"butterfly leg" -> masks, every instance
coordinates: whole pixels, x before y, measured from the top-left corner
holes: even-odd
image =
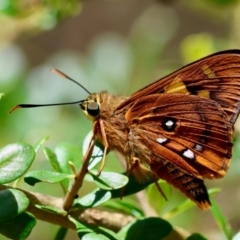
[[[100,118],[99,121],[99,122],[101,134],[103,142],[104,148],[103,156],[100,168],[99,169],[97,175],[100,175],[104,167],[106,162],[106,158],[107,152],[109,145],[108,143],[106,134],[103,122]]]
[[[153,179],[156,186],[161,195],[163,196],[166,201],[168,200],[165,194],[161,188],[161,187],[158,182],[158,176],[155,174],[153,174]]]

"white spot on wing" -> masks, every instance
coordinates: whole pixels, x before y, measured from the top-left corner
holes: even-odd
[[[170,129],[173,127],[174,123],[172,120],[168,120],[165,124],[166,127]]]
[[[194,152],[189,149],[188,149],[183,152],[183,156],[184,156],[189,159],[194,159]]]
[[[195,148],[197,151],[202,151],[203,150],[203,146],[198,144],[197,145],[196,143]]]
[[[168,139],[163,137],[161,138],[157,138],[156,141],[161,144],[165,143]]]

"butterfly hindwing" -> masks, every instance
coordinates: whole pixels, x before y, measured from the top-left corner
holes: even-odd
[[[154,94],[139,99],[127,112],[125,117],[129,124],[131,130],[136,136],[140,136],[144,143],[148,144],[148,148],[152,150],[153,155],[159,156],[172,163],[184,171],[189,173],[199,178],[218,178],[224,176],[228,168],[232,147],[232,126],[228,123],[226,114],[217,103],[212,100],[197,96],[177,94],[174,95],[170,94]]]

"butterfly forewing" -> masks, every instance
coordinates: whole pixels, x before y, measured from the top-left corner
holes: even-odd
[[[229,121],[232,125],[234,123],[239,113],[240,103],[240,50],[230,50],[213,54],[190,64],[159,80],[133,94],[128,100],[119,105],[116,111],[122,111],[128,109],[135,101],[144,96],[154,94],[173,93],[189,94],[211,99],[217,102],[223,109],[226,114]]]

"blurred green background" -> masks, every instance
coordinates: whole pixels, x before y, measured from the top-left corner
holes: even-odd
[[[0,0],[0,92],[5,94],[0,103],[0,146],[15,142],[22,141],[34,144],[45,135],[51,137],[44,145],[53,148],[60,142],[67,142],[75,144],[81,147],[84,138],[91,129],[91,123],[84,116],[77,105],[69,106],[28,109],[21,109],[9,115],[8,111],[18,103],[50,103],[80,100],[87,98],[87,93],[72,83],[50,72],[51,67],[57,68],[81,83],[91,92],[97,92],[104,90],[117,94],[128,95],[180,67],[203,56],[214,52],[231,48],[240,48],[240,1],[236,0],[170,0],[161,1],[145,0],[106,0],[66,1],[60,0],[50,1],[30,0],[26,1],[8,0]],[[236,134],[233,162],[225,179],[206,182],[208,187],[220,187],[223,191],[215,197],[236,233],[240,228],[240,211],[239,207],[240,195],[240,142],[239,138],[240,128],[239,120],[236,126]],[[169,221],[191,232],[199,232],[210,238],[219,240],[224,239],[210,213],[194,208]],[[44,239],[52,239],[58,227],[45,223],[38,222],[37,226],[30,235],[28,239],[42,239],[44,230]],[[33,189],[21,182],[21,187],[54,195],[60,197],[62,193],[59,186],[49,188],[43,184]],[[32,169],[51,169],[40,150]],[[172,207],[185,197],[174,189],[174,201],[169,203]],[[120,164],[113,160],[108,166],[118,168]],[[68,238],[77,239],[76,234],[70,231]]]

